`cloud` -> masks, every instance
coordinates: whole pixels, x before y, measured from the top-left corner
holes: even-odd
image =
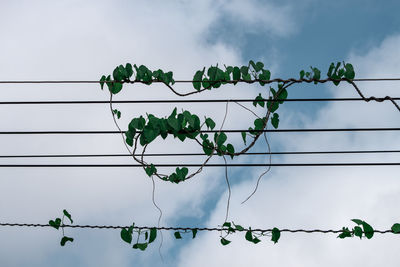
[[[398,167],[382,167],[332,168],[275,168],[263,179],[256,195],[245,205],[239,204],[251,191],[257,177],[256,172],[251,176],[232,175],[231,179],[237,179],[241,181],[232,188],[233,196],[231,203],[231,220],[244,226],[267,228],[278,227],[282,228],[325,229],[339,229],[343,226],[353,227],[352,218],[364,219],[377,229],[389,229],[392,224],[399,221],[396,211],[400,196],[400,184],[398,180]],[[372,240],[338,240],[334,234],[295,234],[283,233],[280,241],[275,246],[266,236],[260,244],[254,245],[244,240],[243,233],[230,237],[233,242],[225,247],[220,246],[218,233],[203,233],[182,251],[180,257],[180,266],[242,266],[246,265],[257,266],[269,265],[274,266],[397,266],[396,251],[400,248],[394,235],[376,235]],[[286,110],[287,116],[281,118],[283,127],[301,123],[304,128],[320,128],[395,127],[399,121],[399,113],[391,103],[334,103],[317,110],[315,120],[307,119],[294,111]],[[318,133],[283,134],[270,137],[272,143],[277,142],[283,150],[297,151],[310,150],[395,149],[399,135],[396,131],[380,133]],[[349,60],[355,67],[358,77],[396,77],[400,58],[399,54],[400,36],[392,36],[385,39],[379,46],[362,55],[351,54]],[[392,155],[372,155],[287,157],[278,159],[287,162],[398,162],[398,156]],[[359,83],[362,91],[368,96],[398,95],[399,86],[395,83]],[[208,226],[222,225],[226,199],[222,196],[209,220]],[[328,86],[333,97],[357,97],[355,90],[346,84],[338,87]]]
[[[174,71],[176,78],[191,78],[195,69],[217,63],[241,64],[241,53],[223,39],[208,43],[211,28],[226,14],[215,9],[213,1],[183,1],[177,2],[153,1],[151,5],[142,1],[114,1],[62,2],[44,1],[38,2],[23,1],[2,6],[0,21],[0,30],[2,34],[0,80],[59,80],[98,80],[102,73],[111,72],[114,66],[128,62]],[[158,214],[151,201],[151,183],[142,170],[136,169],[0,169],[3,184],[0,188],[0,199],[1,221],[46,223],[48,219],[59,216],[64,207],[71,212],[76,223],[89,224],[128,224],[133,220],[139,224],[155,225]],[[75,243],[67,248],[59,248],[56,230],[7,229],[1,232],[0,240],[10,240],[0,243],[0,249],[5,252],[0,260],[0,265],[11,266],[40,266],[49,259],[55,266],[76,265],[110,266],[105,259],[119,259],[120,266],[129,265],[131,261],[150,262],[157,249],[146,255],[135,254],[121,242],[118,232],[89,232],[68,229],[68,233],[76,239]],[[108,108],[104,106],[4,106],[0,107],[2,116],[0,130],[110,130],[114,129]],[[121,153],[125,152],[119,136],[1,136],[0,145],[4,154],[87,153]],[[208,193],[219,189],[221,182],[218,178],[223,173],[207,169],[195,179],[178,186],[157,182],[156,199],[164,212],[164,222],[175,222],[184,217],[202,217],[204,213],[201,208],[207,200]],[[108,100],[107,93],[100,91],[97,85],[2,85],[3,92],[2,101],[15,100]],[[135,99],[174,98],[172,94],[159,86],[128,86],[116,99]],[[147,112],[164,116],[170,113],[172,108],[164,105],[152,106],[136,106],[120,105],[122,113],[121,125],[127,125],[130,118]],[[224,106],[215,107],[188,105],[183,105],[179,108],[188,108],[208,116],[213,115],[218,123],[222,122],[223,113],[218,113]],[[256,14],[255,1],[246,5],[250,13],[242,14],[236,2],[232,13],[246,25],[252,26],[254,22],[249,14]],[[227,96],[225,91],[207,92],[208,98],[247,97],[249,92],[240,87],[235,89]],[[54,159],[3,160],[2,163],[60,163]],[[247,113],[230,103],[229,117],[248,118]],[[62,163],[96,163],[88,159],[63,159]],[[192,150],[195,146],[181,147],[179,142],[172,141],[168,144],[176,147],[176,151]],[[162,152],[171,151],[161,144],[155,144],[153,150]],[[267,29],[281,34],[283,30],[272,25]],[[229,121],[227,127],[239,127],[237,123]],[[165,246],[167,251],[170,242],[166,236]],[[178,90],[188,90],[182,84]],[[105,164],[116,160],[103,160]],[[121,160],[122,163],[132,163],[128,160]]]

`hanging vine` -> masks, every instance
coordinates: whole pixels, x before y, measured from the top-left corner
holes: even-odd
[[[112,97],[123,89],[124,84],[140,83],[150,85],[155,82],[162,83],[174,93],[179,96],[186,96],[218,88],[227,84],[235,85],[239,82],[253,83],[257,82],[262,86],[271,83],[271,72],[264,68],[264,63],[251,61],[247,66],[225,66],[223,71],[218,65],[209,67],[206,73],[206,68],[195,72],[192,83],[194,90],[187,93],[180,93],[172,87],[175,83],[172,72],[165,72],[160,69],[152,71],[143,65],[138,66],[129,64],[117,66],[111,75],[103,75],[100,80],[101,89],[107,84],[110,94],[110,108],[114,121],[120,132],[124,134],[124,143],[134,160],[140,164],[148,176],[155,176],[162,180],[177,183],[190,179],[199,174],[207,163],[214,155],[236,157],[245,153],[253,147],[269,122],[276,130],[279,126],[280,118],[277,112],[288,96],[287,88],[298,82],[294,81],[278,81],[276,88],[269,87],[268,98],[263,97],[261,93],[255,97],[253,105],[266,109],[263,117],[257,117],[247,131],[240,132],[245,146],[238,151],[229,141],[226,134],[222,129],[225,119],[223,121],[220,129],[214,132],[213,138],[204,132],[204,128],[210,131],[215,130],[216,124],[212,118],[206,117],[202,120],[196,115],[187,110],[179,113],[175,107],[168,117],[157,117],[151,114],[143,116],[132,118],[128,126],[128,130],[123,133],[117,121],[121,116],[121,111],[113,108]],[[169,135],[183,142],[187,139],[193,140],[200,146],[207,157],[199,168],[190,173],[187,167],[177,168],[174,172],[167,174],[160,173],[153,163],[144,161],[144,153],[149,145],[159,137],[166,139]],[[351,80],[355,77],[353,66],[348,63],[342,66],[340,62],[336,64],[332,63],[327,74],[328,78],[334,80],[334,84],[338,85],[343,77],[352,84],[354,84]],[[318,85],[322,74],[319,69],[312,67],[310,72],[300,71],[300,80],[311,81]],[[143,148],[140,156],[136,156],[139,146]]]
[[[281,230],[275,227],[268,230],[245,228],[240,225],[228,221],[230,190],[226,162],[226,156],[233,158],[244,154],[254,146],[259,138],[263,133],[269,150],[269,143],[264,131],[270,123],[277,130],[281,119],[277,111],[288,97],[288,88],[295,84],[304,82],[317,84],[331,81],[337,86],[342,80],[352,85],[361,98],[368,102],[372,100],[381,101],[374,97],[366,98],[354,82],[355,73],[352,64],[343,62],[331,63],[328,69],[327,78],[321,80],[321,71],[314,67],[310,67],[310,71],[301,70],[299,79],[271,79],[271,72],[265,68],[262,62],[255,62],[251,60],[246,66],[224,66],[223,70],[218,65],[202,69],[195,72],[192,83],[193,90],[186,93],[180,93],[174,88],[175,82],[172,71],[166,72],[160,69],[152,71],[143,65],[129,64],[117,66],[110,75],[103,75],[100,80],[101,90],[106,85],[110,94],[110,110],[114,122],[121,134],[124,144],[134,160],[140,164],[147,175],[153,180],[153,203],[160,212],[157,227],[138,227],[133,223],[130,227],[121,227],[121,239],[132,245],[134,249],[144,250],[157,239],[157,231],[167,230],[159,225],[162,213],[154,199],[154,177],[177,184],[192,178],[199,174],[214,155],[222,157],[225,163],[225,174],[229,192],[225,221],[221,227],[211,229],[220,231],[220,241],[222,245],[227,245],[231,242],[227,237],[236,232],[245,232],[245,239],[255,244],[259,243],[264,236],[269,236],[272,242],[277,243],[281,236],[281,232],[294,232],[298,231],[311,232],[325,232],[321,230]],[[175,95],[183,97],[216,89],[228,84],[236,85],[241,82],[250,84],[257,83],[262,86],[269,85],[266,95],[260,94],[254,97],[253,104],[255,108],[262,108],[264,115],[260,117],[253,111],[238,103],[234,102],[257,117],[246,131],[241,132],[243,147],[237,149],[232,143],[228,142],[228,137],[223,128],[227,115],[229,102],[227,102],[223,120],[218,130],[214,130],[217,126],[213,118],[207,116],[203,119],[187,110],[180,112],[175,107],[169,115],[164,117],[157,117],[152,114],[142,115],[131,119],[126,132],[122,131],[118,121],[122,115],[120,111],[113,107],[113,96],[121,92],[125,84],[144,84],[149,86],[154,83],[162,83]],[[190,172],[187,167],[177,168],[171,173],[161,173],[153,163],[144,161],[145,151],[151,143],[160,138],[165,140],[169,135],[182,141],[192,140],[201,147],[206,157],[200,167]],[[352,219],[356,226],[351,229],[344,227],[340,231],[328,230],[339,234],[338,238],[357,237],[370,239],[376,231],[364,220]],[[191,232],[193,239],[201,228],[188,228],[175,231],[173,236],[177,239],[182,239],[182,235]],[[68,217],[72,223],[71,216],[65,209],[63,219],[57,218],[48,222],[51,227],[64,229],[64,216]],[[270,167],[259,176],[255,189],[244,202],[248,200],[257,190],[261,177],[269,171]],[[400,233],[400,224],[395,223],[389,232]],[[62,247],[68,241],[73,241],[71,237],[66,237],[63,232],[61,243]],[[389,99],[400,112],[398,104],[389,97],[384,97]],[[204,132],[214,132],[212,136]],[[136,232],[136,241],[133,240]],[[141,153],[136,152],[141,148]],[[271,86],[275,82],[275,87]]]

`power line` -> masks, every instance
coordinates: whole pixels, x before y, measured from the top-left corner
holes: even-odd
[[[399,131],[400,128],[390,127],[385,128],[384,127],[380,128],[319,128],[297,129],[271,129],[255,130],[237,129],[215,130],[206,130],[196,131],[196,133],[217,133],[221,132],[230,133],[253,132],[356,132],[387,131]],[[0,135],[82,135],[105,134],[122,134],[118,131],[0,131]],[[141,131],[137,131],[137,133],[141,133]],[[183,133],[188,133],[187,131]]]
[[[252,156],[255,155],[308,155],[319,154],[369,154],[392,153],[400,153],[400,150],[347,150],[343,151],[292,151],[270,152],[249,152],[241,154],[242,155]],[[85,158],[108,157],[132,157],[131,154],[28,154],[24,155],[0,155],[0,158],[76,158]],[[146,153],[142,155],[146,157],[183,156],[204,156],[204,153]],[[133,156],[143,156],[140,154],[134,154]],[[217,156],[217,153],[212,154]]]
[[[207,81],[210,82],[215,82],[238,83],[251,83],[262,82],[266,83],[283,82],[287,83],[290,82],[294,82],[299,83],[304,82],[308,83],[315,82],[324,83],[330,81],[349,81],[345,78],[337,79],[326,78],[328,79],[299,79],[291,78],[287,79],[275,78],[276,79],[266,80],[259,79],[249,80],[241,80],[243,79],[235,80],[223,80]],[[100,80],[5,80],[0,82],[0,84],[100,84]],[[357,78],[355,79],[351,79],[351,81],[358,82],[387,81],[400,81],[400,78]],[[147,84],[148,82],[134,80],[132,81],[113,81],[107,81],[107,83],[140,83]],[[174,80],[175,83],[185,83],[202,82],[201,80]],[[152,80],[152,83],[164,83],[163,81],[159,80]]]
[[[238,102],[254,102],[254,99],[184,99],[186,100],[174,99],[169,100],[167,99],[162,100],[157,98],[156,100],[113,100],[112,102],[115,104],[143,104],[166,103],[215,103]],[[72,101],[0,101],[0,105],[50,105],[79,104],[108,104],[111,102],[108,100],[96,100],[76,101],[70,100]],[[390,100],[389,97],[378,98],[380,97],[370,97],[365,99],[361,98],[299,98],[285,99],[284,102],[331,102],[354,101],[374,101],[381,102]],[[400,100],[400,97],[391,97],[392,100]],[[273,100],[267,99],[261,100],[262,101],[268,102]],[[274,101],[278,101],[281,99],[277,99]]]
[[[133,226],[133,229],[140,230],[148,230],[154,228],[158,230],[175,231],[190,231],[194,230],[201,231],[227,231],[229,228],[221,227],[215,227],[211,228],[207,227],[166,227],[144,226]],[[60,226],[65,228],[98,229],[127,229],[132,226],[105,225],[67,225],[65,224]],[[326,230],[318,229],[280,229],[280,232],[299,233],[325,233],[323,234],[332,233],[342,233],[344,230],[338,230],[330,229]],[[7,227],[30,227],[37,228],[52,227],[48,224],[43,224],[21,223],[0,223],[0,226]],[[252,233],[253,232],[260,232],[264,233],[266,232],[270,232],[274,229],[262,229],[259,228],[255,229],[251,229]],[[381,234],[394,233],[392,230],[378,230],[374,229],[373,232]],[[243,230],[236,230],[234,231],[242,232],[250,230],[244,227]]]
[[[336,167],[343,166],[341,167],[360,166],[400,166],[400,162],[365,162],[360,163],[281,163],[275,163],[267,164],[263,163],[249,164],[240,163],[242,164],[227,163],[229,164],[195,164],[191,163],[185,164],[152,164],[156,167],[203,167],[201,166],[208,167]],[[140,164],[0,164],[0,168],[121,168],[144,167]]]

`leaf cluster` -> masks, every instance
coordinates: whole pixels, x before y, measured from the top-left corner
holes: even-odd
[[[225,236],[221,236],[220,242],[223,246],[227,245],[231,243],[231,241],[227,239],[228,235],[237,231],[242,232],[246,232],[245,235],[245,240],[246,240],[254,244],[261,242],[261,237],[265,235],[271,235],[271,241],[275,243],[277,243],[280,238],[281,233],[279,229],[275,227],[270,233],[263,232],[259,233],[251,229],[251,226],[247,229],[233,222],[225,222],[223,225],[223,230],[226,234]]]
[[[133,233],[135,232],[137,233],[137,237],[136,241],[133,245],[132,248],[134,249],[138,249],[142,251],[146,250],[149,244],[150,244],[155,241],[155,240],[157,236],[157,230],[156,228],[152,228],[145,230],[136,230],[134,224],[134,223],[127,229],[125,228],[121,229],[120,236],[122,240],[129,244],[132,244],[133,237]]]
[[[125,66],[121,65],[117,66],[114,70],[112,74],[113,82],[110,75],[103,75],[100,80],[101,89],[103,89],[105,83],[112,94],[118,94],[122,89],[124,83],[141,82],[148,85],[152,84],[153,81],[157,81],[162,82],[167,85],[173,85],[175,82],[173,78],[173,72],[164,72],[163,70],[159,69],[155,71],[152,71],[143,65],[138,66],[135,64],[133,66],[128,62]],[[135,78],[131,79],[133,75]]]
[[[332,62],[330,66],[327,75],[327,76],[335,81],[332,82],[336,85],[339,85],[340,81],[339,80],[343,78],[350,80],[354,79],[355,75],[354,69],[352,65],[353,64],[343,62],[343,67],[339,67],[341,66],[341,62],[337,62],[336,65]]]
[[[247,66],[224,66],[224,70],[218,67],[218,63],[216,66],[210,66],[206,71],[205,67],[201,70],[196,71],[193,78],[193,88],[198,91],[206,89],[218,88],[222,85],[229,83],[227,82],[233,80],[233,84],[237,84],[238,81],[252,82],[252,79],[259,81],[260,85],[265,85],[265,81],[270,79],[271,74],[269,70],[264,69],[264,64],[260,62],[255,63],[254,61],[250,60]]]
[[[49,220],[49,225],[57,230],[59,230],[60,226],[62,229],[62,237],[60,243],[61,246],[66,246],[64,245],[68,242],[73,242],[74,239],[71,237],[65,236],[63,226],[64,228],[64,218],[67,217],[72,225],[73,221],[71,214],[68,211],[64,209],[62,218],[60,218],[58,217],[53,220]]]
[[[245,148],[238,153],[232,144],[227,142],[227,135],[223,131],[214,133],[213,137],[200,132],[203,125],[212,130],[217,126],[212,118],[206,118],[202,123],[198,115],[191,113],[187,110],[178,113],[176,107],[168,117],[157,117],[151,114],[134,118],[130,122],[125,133],[125,143],[135,149],[138,143],[144,148],[160,136],[165,140],[169,134],[183,142],[189,139],[197,141],[202,147],[204,154],[210,157],[215,153],[220,156],[228,155],[232,158],[248,150],[257,140],[267,126],[269,121],[276,130],[279,126],[280,117],[277,111],[287,98],[288,94],[287,88],[293,83],[277,82],[277,88],[270,86],[268,92],[268,98],[259,93],[254,100],[252,105],[266,108],[265,116],[256,118],[253,122],[253,126],[248,128],[248,132],[241,133]],[[236,84],[241,81],[251,83],[258,82],[262,86],[270,82],[271,74],[269,70],[264,68],[264,63],[250,60],[247,65],[239,66],[225,66],[221,69],[218,64],[196,71],[193,78],[194,93],[213,88],[218,88],[225,84],[230,83]],[[101,77],[100,81],[101,89],[106,83],[111,94],[117,94],[122,88],[123,83],[130,83],[139,82],[149,85],[156,81],[160,81],[167,85],[173,92],[177,94],[171,86],[175,83],[172,72],[165,72],[160,69],[153,71],[143,65],[138,66],[128,63],[124,66],[120,65],[115,68],[112,74],[113,80],[111,80],[111,75]],[[187,167],[179,168],[169,175],[158,175],[156,167],[152,164],[148,164],[135,158],[137,162],[141,162],[148,176],[156,175],[161,179],[178,183],[196,174],[189,174]],[[352,65],[343,63],[343,68],[340,62],[331,64],[327,74],[329,78],[335,79],[344,77],[348,79],[354,78],[354,71]],[[310,71],[300,71],[300,79],[306,78],[314,80],[315,85],[321,78],[321,72],[318,68],[310,67]],[[121,112],[116,109],[112,109],[113,116],[121,118]],[[249,135],[252,140],[249,145],[246,140]]]
[[[374,235],[374,231],[373,227],[364,221],[359,219],[352,219],[353,222],[357,224],[357,226],[353,227],[352,231],[351,229],[350,231],[348,227],[343,227],[341,233],[337,236],[342,239],[355,236],[360,238],[361,240],[363,236],[367,238],[367,239],[371,239]]]

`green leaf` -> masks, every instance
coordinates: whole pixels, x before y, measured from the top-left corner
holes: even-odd
[[[100,80],[101,91],[102,89],[103,91],[105,80],[106,82],[106,77],[107,76],[103,75]]]
[[[271,98],[268,100],[271,100],[267,102],[267,107],[270,112],[273,113],[279,108],[279,104],[278,101],[272,100]]]
[[[248,230],[245,235],[245,239],[250,242],[254,241],[253,240],[253,238],[251,230]]]
[[[210,118],[206,118],[205,122],[207,127],[212,130],[214,129],[216,125],[214,121]]]
[[[313,79],[315,80],[314,83],[315,84],[319,83],[318,82],[317,80],[320,80],[321,76],[321,73],[319,69],[311,67],[311,68],[313,72]]]
[[[256,244],[262,241],[256,237],[254,237],[252,241],[252,243]]]
[[[185,167],[181,168],[177,167],[176,170],[177,181],[179,182],[180,181],[184,181],[186,177],[186,176],[188,173],[188,168]]]
[[[231,222],[226,222],[221,226],[229,228],[231,227]]]
[[[255,68],[254,68],[256,72],[258,72],[263,69],[264,65],[262,62],[258,62],[255,64]]]
[[[273,228],[271,233],[272,233],[271,241],[273,241],[275,245],[277,243],[280,238],[281,233],[279,229],[275,227],[276,228]]]
[[[244,227],[243,227],[240,225],[234,224],[236,225],[234,225],[236,230],[240,231],[244,231],[245,230]]]
[[[118,119],[120,119],[121,115],[121,113],[118,109],[114,109],[113,112],[115,114],[116,114]]]
[[[158,128],[155,129],[148,126],[147,126],[143,129],[143,133],[142,133],[145,139],[146,143],[147,144],[148,144],[155,140],[160,133]]]
[[[259,76],[258,78],[263,81],[259,81],[260,85],[263,86],[267,83],[263,82],[266,81],[270,80],[271,74],[269,70],[262,70],[262,72]]]
[[[130,78],[133,74],[133,69],[131,64],[129,63],[127,63],[125,67],[127,74],[127,78]]]
[[[123,86],[122,83],[117,82],[116,81],[110,89],[110,91],[112,94],[116,94],[118,93],[122,90]]]
[[[367,239],[371,239],[372,238],[374,234],[374,230],[371,225],[370,225],[364,221],[363,221],[362,225],[363,227],[364,233],[367,238]]]
[[[72,224],[73,222],[70,212],[69,214],[68,211],[64,209],[63,212],[64,215],[69,219]]]
[[[305,75],[305,71],[303,70],[301,70],[299,74],[300,75],[300,79],[303,79]]]
[[[142,130],[144,128],[145,124],[145,118],[144,120],[143,116],[138,117],[140,118],[136,118],[132,119],[128,126],[129,130],[134,132],[134,129]]]
[[[241,135],[244,143],[246,146],[246,132],[241,132]]]
[[[219,147],[222,146],[227,139],[227,135],[223,132],[219,133],[215,133],[214,138],[214,140]]]
[[[202,69],[204,70],[200,70],[195,73],[193,80],[193,86],[198,92],[201,88],[201,83],[202,85],[201,81],[202,81],[205,70],[205,68]]]
[[[246,66],[242,66],[240,69],[240,71],[244,80],[249,74],[249,68]]]
[[[358,225],[362,225],[363,223],[363,221],[359,219],[353,219],[350,221],[352,221]]]
[[[331,63],[329,68],[328,71],[327,75],[330,79],[332,76],[332,74],[335,67],[334,63]]]
[[[233,70],[233,80],[237,81],[241,79],[240,78],[241,73],[239,68],[238,67],[234,67]],[[234,82],[235,85],[237,82]]]
[[[264,127],[264,120],[260,118],[258,118],[254,120],[255,130],[262,130]]]
[[[346,227],[347,228],[343,227],[342,230],[342,232],[338,235],[338,239],[339,238],[343,239],[348,237],[352,237],[351,231]]]
[[[145,168],[146,175],[147,174],[150,178],[155,172],[156,174],[157,170],[153,164],[150,165]]]
[[[119,67],[116,67],[113,72],[113,79],[116,81],[122,81],[124,77],[123,78],[123,74],[120,71]]]
[[[68,242],[73,242],[74,239],[70,237],[64,236],[63,236],[60,242],[61,246],[65,246],[66,242],[70,241]]]
[[[189,126],[194,127],[195,121],[190,112],[189,111],[185,111],[182,113],[186,121],[188,122]]]
[[[355,236],[359,237],[360,239],[362,238],[363,230],[362,231],[361,227],[357,226],[355,226],[353,230]]]
[[[49,221],[49,225],[54,228],[58,230],[61,224],[61,220],[60,218],[56,218],[54,221],[52,220]]]
[[[211,85],[208,78],[205,77],[202,82],[202,84],[203,88],[207,89],[211,89]]]
[[[175,231],[177,232],[174,232],[174,235],[176,239],[182,239],[181,235],[179,231]]]
[[[271,119],[271,123],[274,128],[277,129],[279,125],[279,115],[280,114],[274,113]]]
[[[128,229],[122,228],[124,229],[121,229],[120,235],[122,240],[130,244],[132,241],[132,231],[126,230]]]
[[[233,160],[234,155],[233,155],[235,152],[234,146],[231,144],[227,144],[226,149],[227,147],[227,150]]]
[[[256,67],[256,66],[253,60],[250,60],[249,63],[249,65],[253,67],[254,71]]]
[[[150,234],[148,243],[150,244],[151,243],[156,239],[157,235],[157,229],[155,228],[151,228],[150,230]]]
[[[395,223],[391,228],[391,230],[394,232],[392,233],[399,234],[400,232],[400,224],[399,223]]]
[[[278,96],[277,97],[277,98],[282,100],[286,100],[288,96],[288,93],[286,89],[282,89],[284,90],[281,90]],[[283,103],[283,102],[284,101],[280,102]]]
[[[345,77],[346,78],[352,80],[350,79],[354,79],[355,75],[354,69],[352,65],[352,64],[349,63],[344,65],[345,71],[344,75]]]
[[[180,129],[178,120],[174,117],[170,117],[172,116],[168,117],[167,121],[169,126],[175,130],[175,131],[179,131]]]
[[[204,140],[202,144],[203,150],[204,151],[206,155],[210,156],[212,154],[213,150],[213,145],[210,141],[206,140]]]
[[[193,240],[196,236],[198,231],[198,229],[192,229],[192,238]]]
[[[266,106],[265,105],[265,103],[261,94],[260,92],[259,94],[255,99],[253,102],[253,104],[256,108],[257,104],[261,106],[262,107]]]
[[[134,244],[132,248],[135,249],[141,249],[139,250],[143,251],[147,248],[148,244],[149,243],[138,243]]]
[[[226,239],[221,237],[221,240],[220,241],[223,246],[227,245],[232,242]]]

